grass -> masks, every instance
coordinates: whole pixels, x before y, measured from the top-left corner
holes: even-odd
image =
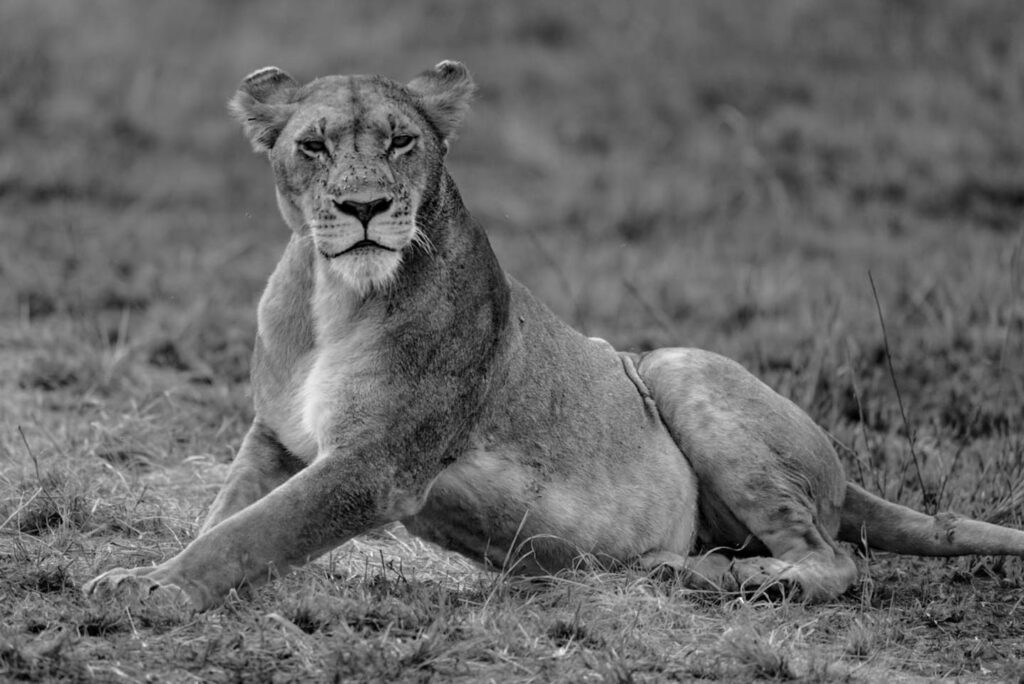
[[[694,3],[425,3],[244,3],[45,3],[11,0],[0,9],[0,405],[0,680],[62,681],[660,681],[676,679],[853,681],[1014,680],[1024,676],[1022,573],[1017,559],[865,559],[863,580],[839,600],[817,607],[707,596],[638,574],[567,574],[537,586],[516,583],[416,541],[398,527],[356,540],[310,567],[201,616],[156,609],[135,614],[83,600],[79,586],[102,569],[164,560],[192,538],[251,417],[246,379],[258,295],[288,236],[273,205],[269,171],[225,115],[224,103],[243,74],[273,63],[302,78],[333,72],[378,72],[404,79],[446,57],[465,60],[481,85],[481,95],[448,161],[469,207],[487,228],[503,265],[575,326],[630,350],[681,344],[710,348],[738,359],[800,405],[834,436],[851,478],[910,506],[954,510],[1020,527],[1024,516],[1024,173],[1024,11],[1014,2]]]

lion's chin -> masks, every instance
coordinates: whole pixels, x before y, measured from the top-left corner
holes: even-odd
[[[387,289],[396,279],[402,259],[398,251],[379,246],[361,245],[357,244],[341,253],[330,255],[321,252],[325,259],[327,269],[342,280],[345,285],[364,295],[377,290]]]
[[[318,251],[323,257],[329,260],[337,258],[346,255],[357,253],[361,251],[371,250],[383,250],[393,252],[397,250],[372,240],[364,239],[357,242],[351,246],[341,251],[332,252],[320,247]]]

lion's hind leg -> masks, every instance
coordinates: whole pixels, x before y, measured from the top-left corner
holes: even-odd
[[[811,601],[827,599],[843,593],[857,577],[857,569],[853,559],[844,551],[840,550],[833,554],[810,554],[792,562],[774,557],[731,558],[723,553],[714,552],[686,557],[670,552],[654,552],[639,558],[640,567],[651,572],[668,573],[690,589],[723,593],[739,592],[748,597],[771,597],[786,596]]]
[[[733,549],[738,555],[761,555],[733,560],[730,571],[745,594],[771,584],[793,588],[805,600],[824,600],[842,593],[856,580],[857,569],[850,555],[835,544],[846,485],[841,465],[827,437],[801,409],[766,386],[738,364],[713,353],[692,349],[660,349],[641,357],[637,371],[657,405],[661,419],[697,475],[700,518],[698,534],[705,546]]]
[[[761,538],[773,553],[772,557],[755,557],[739,558],[733,561],[732,572],[741,591],[746,594],[759,591],[764,588],[777,587],[782,589],[785,594],[807,601],[821,601],[830,599],[845,592],[857,579],[858,571],[855,562],[847,551],[827,542],[818,531],[813,529],[805,536],[786,530],[765,534],[770,539]]]
[[[775,586],[788,595],[808,601],[828,600],[845,592],[858,576],[856,564],[847,550],[837,544],[829,527],[823,525],[816,506],[803,487],[796,485],[792,476],[766,479],[758,492],[731,497],[728,501],[731,513],[745,526],[749,533],[771,555],[745,557],[734,560],[732,570],[742,591],[749,594],[760,587]]]

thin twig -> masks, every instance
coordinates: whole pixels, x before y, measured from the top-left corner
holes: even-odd
[[[17,425],[17,430],[33,463],[37,480],[41,488],[43,486],[41,474],[38,460],[28,441],[21,425]]]
[[[936,504],[935,500],[929,501],[928,493],[925,487],[918,458],[914,446],[914,433],[907,418],[895,372],[880,302],[870,269],[868,271],[868,276],[880,322],[883,338],[884,349],[891,381],[894,387],[899,408],[904,426],[907,433],[909,449],[912,457],[921,491],[924,505],[934,513],[936,509]]]

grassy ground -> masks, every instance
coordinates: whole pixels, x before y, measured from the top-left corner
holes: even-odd
[[[1024,676],[1024,578],[1019,561],[866,558],[864,580],[838,601],[814,608],[704,596],[636,574],[569,575],[542,586],[520,586],[426,546],[397,529],[354,541],[324,560],[243,600],[199,616],[160,611],[136,614],[82,600],[79,586],[100,570],[166,559],[190,540],[251,417],[246,379],[258,294],[288,236],[273,206],[269,171],[225,115],[224,103],[244,73],[274,63],[301,78],[336,72],[378,72],[404,79],[446,57],[467,61],[483,90],[449,163],[472,211],[483,221],[506,268],[577,327],[631,350],[681,343],[733,355],[807,409],[838,440],[850,477],[916,508],[947,508],[1021,527],[1024,505],[1024,12],[1018,2],[663,2],[385,3],[156,3],[5,0],[0,6],[0,667],[0,679],[110,681],[430,681],[658,681],[671,679],[1014,680]],[[883,314],[893,366],[890,370],[869,273]]]

